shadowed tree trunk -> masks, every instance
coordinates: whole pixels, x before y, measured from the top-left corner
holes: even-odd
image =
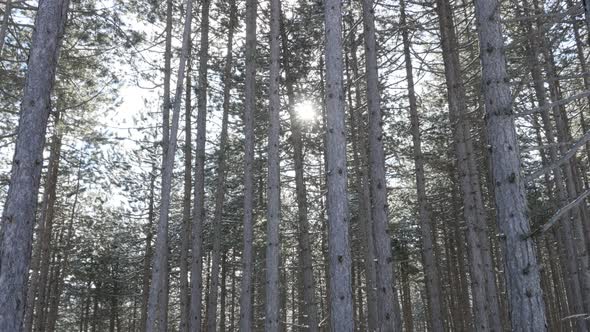
[[[235,0],[231,0],[229,4],[230,8],[227,53],[224,68],[223,111],[217,166],[217,180],[215,198],[213,234],[212,271],[211,284],[208,305],[210,309],[208,312],[209,316],[207,319],[208,323],[208,331],[212,332],[216,331],[217,326],[216,322],[217,320],[216,313],[218,294],[219,276],[219,272],[221,252],[223,207],[225,195],[226,177],[226,154],[228,135],[228,120],[230,105],[230,95],[232,84],[233,41],[234,33],[237,17],[237,10]],[[224,305],[221,305],[221,310],[225,311]]]
[[[48,119],[51,109],[50,99],[54,84],[59,52],[64,31],[69,2],[68,0],[41,1],[38,8],[27,69],[27,76],[24,89],[9,188],[3,211],[0,230],[0,313],[0,331],[21,331],[26,303],[27,281],[32,248],[31,244],[42,168],[43,154]]]
[[[245,137],[244,144],[244,213],[243,220],[244,226],[243,235],[242,272],[240,296],[240,317],[239,328],[241,332],[248,332],[252,330],[252,297],[253,245],[253,175],[254,149],[254,112],[256,100],[255,90],[256,86],[256,32],[257,0],[246,0],[246,55],[245,85],[244,120],[244,133]]]
[[[37,242],[35,243],[31,260],[31,273],[29,284],[27,291],[27,304],[24,319],[23,327],[24,331],[32,331],[34,317],[38,329],[42,329],[43,315],[43,310],[38,310],[45,307],[47,277],[49,273],[50,257],[50,242],[53,229],[58,173],[60,161],[62,135],[61,130],[60,111],[55,114],[55,127],[50,149],[50,153],[46,178],[45,189],[43,194],[42,209],[39,217],[38,236]],[[35,318],[35,307],[37,307],[37,314]]]
[[[5,3],[4,11],[3,15],[2,24],[0,27],[0,55],[2,55],[3,48],[5,43],[5,40],[8,29],[9,22],[12,11],[12,0],[7,0]]]

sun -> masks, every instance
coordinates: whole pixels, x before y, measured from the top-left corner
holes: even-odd
[[[295,113],[297,114],[298,118],[302,120],[303,121],[312,121],[316,119],[317,115],[316,111],[313,104],[309,101],[305,101],[300,103],[295,106]]]

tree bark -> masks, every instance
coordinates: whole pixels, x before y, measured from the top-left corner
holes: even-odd
[[[26,303],[27,283],[31,253],[31,244],[42,168],[43,154],[48,119],[51,109],[50,99],[54,84],[59,52],[64,32],[69,0],[44,1],[39,4],[29,57],[27,76],[25,83],[9,189],[3,211],[0,234],[0,312],[0,331],[21,331]]]
[[[239,328],[241,332],[248,332],[252,330],[252,287],[253,255],[253,175],[254,149],[254,112],[256,105],[256,34],[257,0],[246,0],[246,50],[245,91],[244,114],[244,133],[245,137],[244,144],[244,196],[243,237],[244,247],[242,255],[242,281],[240,293],[240,317]]]
[[[482,84],[485,98],[486,122],[490,147],[492,174],[495,185],[494,190],[498,224],[503,236],[505,271],[512,327],[512,331],[547,331],[544,304],[540,282],[540,275],[533,240],[529,237],[530,231],[526,193],[522,179],[518,144],[512,108],[512,98],[508,84],[503,38],[500,21],[499,4],[497,0],[475,0],[475,9],[480,45],[480,56],[482,68]]]
[[[349,223],[347,189],[346,144],[346,134],[343,97],[342,30],[342,3],[338,0],[325,0],[325,17],[326,39],[325,55],[326,59],[326,87],[327,97],[326,101],[327,133],[327,186],[328,230],[330,278],[330,298],[331,330],[345,332],[354,330],[352,306],[351,271],[351,259],[348,227]]]
[[[147,310],[149,297],[150,281],[150,269],[153,253],[152,243],[153,237],[153,229],[152,231],[155,215],[154,211],[155,207],[154,205],[156,167],[154,162],[150,178],[149,202],[148,205],[148,220],[145,249],[143,269],[142,286],[142,299],[140,319],[140,331],[145,331],[147,319]]]
[[[437,0],[437,11],[439,20],[443,50],[443,56],[448,93],[449,115],[453,128],[455,151],[464,207],[464,215],[467,226],[467,236],[472,284],[474,320],[478,330],[502,331],[502,326],[500,320],[499,308],[491,255],[489,248],[489,240],[486,233],[487,227],[487,220],[475,158],[473,144],[471,138],[471,123],[467,116],[464,85],[462,78],[454,23],[450,6],[448,0]]]
[[[180,256],[180,273],[179,277],[180,289],[180,317],[179,332],[188,332],[190,293],[189,281],[188,279],[190,242],[191,202],[192,174],[192,129],[191,116],[192,110],[191,79],[190,75],[192,71],[191,48],[192,42],[190,42],[189,51],[186,82],[185,109],[185,125],[184,160],[184,179],[183,202],[182,226]]]
[[[177,136],[180,114],[180,110],[186,67],[189,51],[192,17],[192,0],[187,0],[186,5],[186,15],[184,28],[181,54],[176,87],[175,99],[172,117],[172,125],[170,133],[170,140],[165,159],[163,163],[162,176],[161,201],[159,220],[157,229],[154,260],[148,306],[146,328],[146,332],[154,332],[157,330],[166,330],[163,319],[166,315],[161,313],[167,310],[167,303],[162,303],[168,297],[163,295],[167,288],[164,284],[167,282],[168,262],[168,222],[171,199],[171,193],[172,179],[177,142]]]
[[[274,332],[279,330],[279,310],[280,306],[279,275],[280,235],[281,204],[280,195],[280,109],[280,49],[280,0],[271,0],[270,5],[271,16],[270,21],[270,66],[269,107],[268,150],[267,209],[266,283],[266,302],[265,331]]]
[[[210,0],[202,1],[201,15],[199,59],[198,84],[197,97],[197,131],[195,160],[194,206],[192,220],[192,239],[193,243],[192,252],[191,275],[191,296],[189,330],[201,329],[202,323],[201,310],[202,304],[202,295],[203,287],[202,283],[203,255],[203,250],[202,246],[203,242],[202,233],[205,216],[205,169],[206,153],[205,148],[206,144],[207,100],[208,78],[207,79],[209,51],[209,18]]]
[[[210,308],[217,308],[219,277],[219,272],[221,252],[223,206],[225,197],[226,175],[226,161],[228,133],[228,120],[231,98],[230,94],[232,86],[233,40],[237,17],[237,8],[234,0],[231,0],[229,4],[230,7],[227,52],[224,68],[223,111],[217,166],[217,185],[216,185],[213,232],[212,275],[208,306]],[[216,310],[208,310],[208,331],[215,332],[217,327]],[[221,311],[226,310],[222,304]]]

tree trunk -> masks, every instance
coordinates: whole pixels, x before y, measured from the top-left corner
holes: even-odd
[[[219,271],[221,251],[221,238],[223,207],[225,195],[226,165],[226,154],[228,135],[228,120],[230,104],[230,95],[232,83],[233,41],[234,32],[237,18],[237,9],[235,4],[235,0],[230,0],[230,8],[227,53],[225,61],[224,74],[223,107],[222,124],[219,147],[219,155],[217,163],[217,183],[216,188],[213,232],[212,275],[210,291],[208,304],[208,308],[217,308],[219,277]],[[215,332],[217,327],[217,323],[216,310],[209,310],[207,319],[208,323],[208,331]],[[226,310],[222,304],[221,311]]]
[[[402,302],[403,314],[404,318],[403,319],[405,330],[409,332],[414,331],[414,330],[411,295],[411,287],[409,278],[408,263],[406,258],[401,264],[401,278]]]
[[[153,233],[153,225],[155,216],[154,205],[156,167],[154,162],[150,178],[150,185],[148,211],[148,221],[146,239],[146,243],[143,268],[142,287],[142,299],[140,319],[140,331],[145,331],[147,319],[147,310],[149,297],[150,281],[150,269],[153,253],[152,245]]]
[[[64,278],[69,271],[70,262],[69,258],[72,251],[72,242],[74,231],[74,224],[80,191],[81,179],[82,162],[79,160],[76,188],[67,226],[60,234],[58,243],[63,251],[61,260],[58,253],[55,276],[53,278],[53,294],[49,298],[49,307],[46,327],[45,331],[52,332],[55,330],[59,312],[59,305],[65,282]],[[65,232],[65,240],[63,238]]]
[[[330,298],[331,330],[345,332],[354,330],[352,306],[351,271],[351,259],[348,228],[349,221],[347,193],[346,140],[343,97],[342,32],[342,3],[338,0],[326,0],[325,6],[326,45],[325,49],[326,65],[326,83],[327,97],[326,101],[327,129],[327,186],[328,230],[330,278]]]
[[[295,169],[295,179],[296,191],[298,224],[299,260],[302,264],[302,268],[304,313],[305,319],[302,323],[307,327],[307,331],[313,332],[318,331],[319,322],[315,294],[316,290],[313,273],[313,258],[309,230],[308,210],[307,191],[305,182],[304,169],[303,135],[300,121],[295,112],[295,94],[294,89],[295,79],[293,71],[291,67],[290,51],[288,47],[288,40],[284,23],[284,17],[282,17],[281,32],[281,37],[283,52],[283,67],[285,71],[286,78],[285,83],[287,92],[291,129],[291,139],[293,146],[293,154]]]
[[[382,139],[382,116],[380,100],[378,69],[375,30],[373,0],[362,0],[365,44],[367,92],[367,98],[369,117],[369,157],[371,204],[373,223],[374,249],[375,255],[378,320],[377,329],[385,331],[393,330],[398,331],[402,330],[400,310],[395,285],[391,239],[388,222],[387,186],[385,178],[385,157]]]
[[[58,171],[59,170],[62,135],[59,128],[60,124],[60,112],[55,113],[55,131],[52,137],[44,195],[43,193],[42,209],[39,218],[38,236],[37,243],[35,243],[31,260],[31,273],[29,284],[27,291],[27,304],[24,319],[23,327],[24,331],[32,331],[35,307],[42,308],[45,306],[45,301],[47,278],[49,267],[49,256],[50,244],[53,226],[56,196]],[[40,320],[36,321],[39,329],[39,322],[42,322],[42,311],[38,310],[36,315]],[[39,294],[39,300],[35,301],[37,294]]]
[[[269,107],[268,150],[267,215],[266,279],[266,303],[265,330],[272,332],[279,331],[279,310],[280,306],[279,275],[280,233],[281,206],[280,193],[280,106],[280,88],[279,84],[280,74],[280,0],[271,0],[270,35],[270,66]]]
[[[162,295],[167,288],[164,284],[167,282],[168,266],[167,268],[168,236],[168,218],[171,201],[171,191],[175,154],[177,146],[177,136],[180,114],[181,98],[183,90],[186,63],[188,58],[189,50],[189,40],[191,32],[192,14],[192,0],[187,0],[186,7],[187,11],[184,28],[181,55],[179,67],[173,111],[169,145],[163,165],[162,174],[161,203],[156,239],[155,252],[150,291],[149,295],[146,328],[146,332],[154,332],[157,330],[165,330],[167,326],[163,326],[165,314],[160,313],[167,311],[167,303],[160,303],[168,297]]]
[[[480,56],[482,67],[482,80],[485,99],[486,120],[490,149],[498,225],[503,236],[505,272],[512,328],[515,331],[547,331],[544,304],[540,282],[540,275],[533,240],[529,237],[530,231],[526,194],[520,168],[519,151],[512,107],[512,97],[509,88],[499,10],[498,0],[475,0],[475,9],[480,45]]]
[[[227,291],[227,274],[228,270],[227,265],[227,257],[226,252],[223,252],[221,260],[221,273],[220,296],[220,306],[219,329],[220,332],[226,332],[226,313],[227,309],[226,305]]]
[[[246,50],[245,91],[244,114],[244,133],[245,137],[244,144],[244,212],[243,221],[244,225],[243,232],[244,249],[242,255],[242,281],[240,293],[240,320],[239,327],[241,332],[248,332],[252,330],[252,296],[253,246],[253,173],[254,151],[254,112],[256,105],[256,34],[257,0],[246,0]]]
[[[202,245],[203,241],[202,234],[203,224],[205,217],[205,166],[206,154],[205,150],[206,142],[207,104],[207,97],[208,81],[207,74],[208,70],[209,46],[209,18],[210,0],[202,0],[201,16],[198,83],[197,94],[197,131],[195,160],[194,206],[192,220],[192,241],[191,292],[189,330],[195,330],[201,328],[202,324],[201,312],[202,302],[202,288],[203,250]]]
[[[406,78],[408,86],[408,95],[413,143],[413,147],[417,195],[419,210],[420,225],[422,240],[422,255],[424,264],[426,291],[428,298],[430,313],[430,320],[433,331],[444,331],[444,325],[441,294],[440,277],[438,269],[436,256],[433,247],[432,222],[426,190],[426,182],[421,144],[420,123],[414,85],[413,70],[410,49],[410,43],[405,10],[405,0],[400,0],[400,5],[402,33],[406,71]]]
[[[9,23],[12,11],[12,0],[6,0],[4,11],[3,15],[2,24],[0,27],[0,57],[2,54],[3,48],[4,46]]]
[[[48,119],[51,109],[50,98],[54,83],[59,51],[64,31],[69,2],[68,0],[41,1],[38,8],[27,69],[27,78],[25,83],[9,189],[3,211],[0,235],[0,304],[0,331],[21,331],[26,303],[27,283],[31,253],[31,245],[42,167],[44,145]]]
[[[188,332],[189,309],[190,297],[190,290],[188,276],[189,265],[188,261],[189,257],[190,245],[191,199],[192,177],[192,132],[191,115],[192,111],[191,78],[190,74],[192,73],[191,49],[192,42],[190,42],[189,51],[186,82],[185,111],[185,134],[184,157],[184,178],[183,205],[182,226],[180,256],[180,282],[180,317],[179,332]]]

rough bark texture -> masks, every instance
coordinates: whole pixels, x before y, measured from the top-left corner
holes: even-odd
[[[267,235],[266,258],[266,303],[265,330],[272,332],[279,330],[279,310],[280,306],[279,275],[280,236],[279,231],[281,214],[280,209],[280,152],[279,148],[280,142],[280,96],[279,92],[280,66],[280,0],[271,0],[270,7],[271,14],[270,21],[270,66],[269,107],[268,150],[267,209]]]
[[[223,208],[225,195],[226,177],[226,152],[228,136],[228,120],[230,104],[230,95],[232,84],[233,42],[234,33],[237,17],[237,10],[235,0],[231,0],[229,4],[230,6],[227,52],[224,68],[223,108],[222,123],[219,147],[219,155],[217,163],[217,180],[215,198],[213,234],[212,271],[211,284],[208,302],[208,308],[213,309],[208,311],[209,316],[207,319],[208,325],[207,329],[211,332],[216,331],[217,325],[217,317],[215,308],[217,308],[220,263],[221,259],[221,239]],[[226,309],[222,302],[221,310],[222,312]],[[225,324],[222,317],[220,317],[221,323]]]
[[[349,223],[347,189],[346,145],[346,133],[344,114],[342,43],[342,3],[338,0],[326,0],[325,9],[326,46],[325,50],[326,64],[326,103],[327,169],[327,186],[328,230],[330,277],[330,299],[331,329],[338,332],[354,331],[352,304],[351,273],[351,259],[349,237]]]
[[[457,39],[451,9],[448,0],[437,0],[437,10],[442,38],[443,56],[448,93],[449,114],[453,129],[455,152],[464,208],[464,216],[467,226],[467,237],[470,265],[471,285],[473,296],[473,310],[477,329],[497,331],[502,330],[500,318],[496,287],[493,272],[493,266],[487,233],[487,220],[475,158],[473,143],[471,138],[471,122],[468,117],[466,107],[466,97],[458,53]]]
[[[186,6],[187,10],[185,21],[182,46],[174,104],[172,118],[172,125],[170,133],[170,140],[165,159],[162,174],[161,202],[159,219],[156,236],[156,240],[148,307],[146,326],[146,332],[152,332],[158,330],[165,330],[164,321],[162,311],[167,311],[167,303],[160,303],[167,297],[163,295],[167,288],[164,284],[167,282],[168,222],[169,212],[171,200],[171,189],[175,155],[177,144],[177,135],[180,115],[181,97],[183,90],[185,72],[188,56],[189,40],[191,31],[192,15],[192,0],[187,0]]]
[[[42,166],[44,145],[48,119],[51,109],[50,98],[54,83],[58,57],[65,26],[69,0],[52,0],[39,3],[29,58],[27,76],[25,84],[9,189],[3,212],[0,231],[0,313],[0,331],[21,331],[25,307],[32,238]]]
[[[423,157],[421,145],[420,124],[417,102],[414,87],[414,80],[410,47],[410,43],[405,10],[405,0],[400,0],[401,12],[402,37],[404,46],[404,54],[406,70],[406,77],[408,88],[408,95],[411,127],[413,142],[413,149],[418,203],[422,245],[422,253],[425,277],[426,290],[429,302],[430,318],[430,324],[433,331],[444,331],[444,324],[442,312],[442,303],[440,277],[436,257],[433,246],[433,225],[429,208],[429,204],[426,192],[426,182]]]
[[[202,262],[203,250],[202,246],[203,240],[202,235],[203,223],[206,215],[205,206],[205,158],[207,110],[207,97],[208,81],[207,74],[208,70],[209,48],[209,18],[210,0],[202,0],[201,15],[198,77],[197,98],[197,132],[195,156],[194,205],[192,220],[192,242],[191,281],[191,292],[190,311],[189,330],[197,330],[201,328],[202,324],[201,310],[202,304],[202,278],[203,260]]]
[[[244,116],[244,133],[245,137],[244,144],[244,211],[243,222],[244,226],[243,235],[244,248],[242,254],[242,281],[240,293],[240,316],[239,329],[243,332],[248,332],[252,330],[252,296],[253,246],[253,173],[254,151],[254,113],[256,98],[255,94],[256,82],[256,32],[257,0],[246,0],[246,54],[245,89]]]
[[[378,321],[377,329],[384,331],[401,331],[401,317],[395,284],[393,264],[393,255],[388,222],[387,186],[385,176],[385,160],[383,144],[382,115],[380,101],[379,82],[373,4],[373,0],[362,0],[363,13],[366,65],[367,99],[369,116],[369,157],[371,200],[373,223],[374,249],[375,254]]]
[[[475,5],[478,33],[480,44],[480,56],[482,67],[482,78],[485,100],[486,120],[490,149],[496,208],[498,225],[503,236],[507,289],[510,308],[510,316],[513,331],[547,331],[543,296],[540,283],[540,274],[533,242],[529,235],[530,229],[525,190],[521,175],[519,151],[512,107],[512,99],[508,83],[504,45],[500,21],[499,4],[497,0],[476,0]]]

